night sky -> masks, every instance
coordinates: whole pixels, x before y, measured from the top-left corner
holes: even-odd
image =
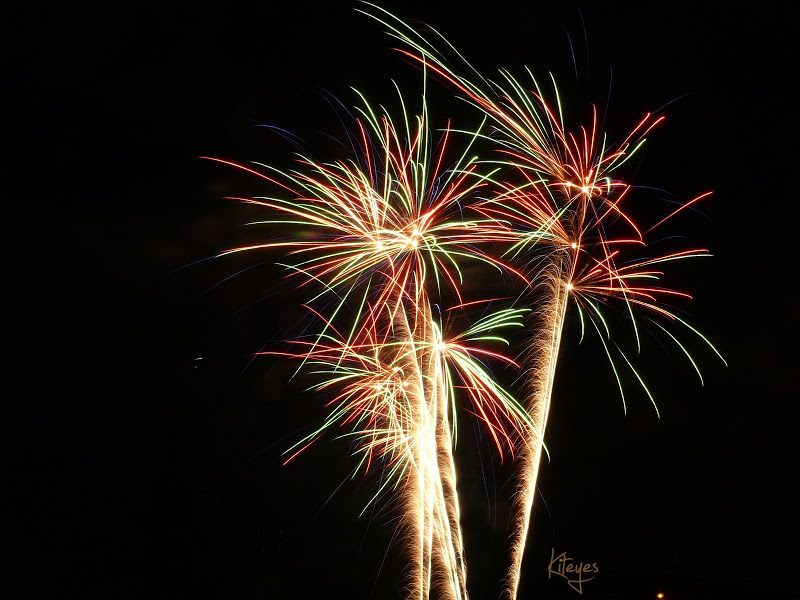
[[[269,193],[263,182],[198,157],[208,156],[291,167],[293,146],[262,124],[289,130],[320,158],[335,158],[344,129],[326,94],[353,105],[352,85],[378,101],[392,102],[392,78],[413,98],[422,81],[418,70],[399,56],[380,25],[352,10],[355,3],[232,3],[212,7],[107,3],[96,9],[17,7],[6,9],[1,27],[4,70],[4,228],[11,241],[6,268],[6,389],[3,405],[10,473],[5,479],[10,598],[401,598],[403,551],[391,537],[396,513],[385,503],[359,517],[377,481],[347,478],[353,466],[346,442],[328,437],[290,465],[282,466],[282,452],[324,417],[321,399],[303,391],[308,381],[292,378],[293,364],[252,355],[298,333],[309,324],[298,293],[267,253],[204,261],[215,253],[259,238],[259,230],[243,226],[258,213],[224,197]],[[520,599],[539,598],[749,598],[797,598],[797,504],[798,343],[796,91],[795,9],[735,8],[729,3],[662,3],[632,11],[614,2],[495,2],[478,11],[458,2],[384,4],[399,15],[431,23],[485,74],[503,66],[520,75],[525,64],[545,79],[551,70],[574,106],[599,105],[608,131],[621,136],[645,113],[671,103],[633,172],[635,185],[661,188],[684,201],[710,189],[715,194],[680,224],[691,245],[708,246],[715,257],[672,267],[669,283],[693,293],[689,317],[727,357],[728,369],[699,345],[694,347],[707,382],[703,388],[681,353],[650,342],[639,362],[660,407],[660,420],[645,395],[630,384],[626,413],[601,348],[590,341],[578,346],[579,328],[569,316],[546,440],[552,457],[543,467]],[[509,472],[464,418],[458,456],[471,598],[496,599],[504,569]],[[581,596],[546,572],[552,548],[600,568]],[[476,116],[432,82],[432,112],[475,125]]]

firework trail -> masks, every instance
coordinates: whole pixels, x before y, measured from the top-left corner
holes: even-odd
[[[404,509],[403,532],[409,551],[409,597],[429,597],[433,588],[444,598],[467,598],[466,571],[456,489],[455,468],[452,455],[451,422],[457,389],[467,400],[466,405],[494,432],[500,449],[513,450],[515,439],[528,425],[525,409],[495,383],[482,361],[494,358],[515,366],[512,361],[479,345],[489,340],[503,341],[494,331],[523,325],[524,310],[506,310],[486,315],[461,335],[444,338],[430,314],[430,305],[395,311],[386,310],[387,318],[395,319],[388,329],[378,319],[358,329],[358,339],[347,340],[331,325],[321,339],[293,342],[299,348],[296,353],[283,352],[279,355],[304,360],[308,371],[322,377],[314,390],[338,389],[339,393],[328,403],[333,409],[322,426],[292,448],[288,462],[326,431],[343,426],[349,427],[355,440],[355,453],[361,457],[357,469],[367,472],[380,466],[384,471],[383,484],[377,495],[386,490],[395,489]]]
[[[408,597],[427,599],[435,588],[443,598],[458,600],[467,598],[466,573],[452,448],[456,394],[465,396],[471,411],[485,422],[500,450],[514,449],[515,437],[530,426],[526,411],[493,380],[482,361],[507,358],[482,348],[481,343],[499,339],[491,331],[521,324],[521,310],[500,311],[478,320],[461,335],[445,338],[431,308],[434,295],[440,305],[448,295],[461,303],[459,260],[473,259],[503,271],[517,272],[479,248],[488,244],[509,239],[508,227],[471,206],[476,190],[486,186],[489,175],[478,175],[469,143],[451,167],[445,170],[449,133],[435,146],[429,127],[427,107],[415,118],[404,113],[397,125],[386,112],[373,109],[363,98],[351,143],[357,150],[353,158],[325,164],[301,155],[297,169],[284,172],[256,162],[249,167],[213,158],[263,178],[280,191],[277,196],[238,199],[265,208],[270,216],[253,224],[290,226],[299,235],[230,250],[222,255],[245,251],[284,249],[294,261],[286,265],[303,286],[317,287],[307,306],[323,324],[322,331],[310,339],[294,340],[299,352],[282,352],[283,356],[296,358],[323,380],[316,391],[337,390],[326,422],[292,449],[287,462],[332,427],[348,426],[356,437],[357,470],[369,471],[380,464],[387,475],[378,493],[394,490],[403,510],[402,528],[409,554]]]
[[[662,303],[664,298],[689,294],[640,282],[658,280],[663,274],[657,267],[660,263],[708,255],[705,249],[686,250],[654,257],[621,260],[628,249],[645,247],[643,231],[623,207],[632,185],[615,177],[616,173],[644,142],[646,134],[663,119],[646,114],[622,141],[609,148],[606,137],[599,132],[596,108],[589,126],[570,131],[566,128],[557,87],[552,85],[556,103],[551,107],[529,70],[530,83],[522,84],[506,71],[500,71],[501,83],[485,79],[436,31],[428,27],[435,44],[406,23],[377,6],[365,2],[371,9],[363,12],[387,26],[390,35],[412,50],[399,50],[404,55],[423,64],[484,114],[490,125],[490,133],[478,135],[493,145],[498,157],[487,162],[506,169],[496,180],[501,191],[480,206],[481,213],[507,225],[517,237],[508,254],[524,260],[534,275],[531,339],[524,363],[528,390],[525,403],[531,422],[519,451],[509,570],[505,583],[508,598],[517,598],[521,567],[529,526],[566,311],[571,302],[577,307],[581,323],[581,340],[587,322],[596,330],[617,380],[624,405],[624,394],[617,364],[621,356],[655,406],[654,399],[628,357],[614,341],[602,309],[619,300],[630,321],[639,351],[641,319],[660,329],[681,349],[700,376],[698,366],[684,345],[655,319],[659,317],[686,327],[719,354],[704,336]],[[645,232],[649,232],[704,197],[705,193],[681,206]],[[458,72],[437,46],[454,56],[468,75]],[[624,236],[611,238],[608,232],[615,223],[625,228]],[[633,308],[644,308],[647,314],[638,318]]]

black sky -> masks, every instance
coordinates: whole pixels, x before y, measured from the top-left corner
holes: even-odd
[[[10,597],[127,598],[182,597],[269,598],[398,598],[402,554],[391,543],[391,510],[358,518],[374,484],[349,480],[334,494],[352,466],[343,443],[321,444],[292,465],[281,467],[281,452],[324,413],[285,364],[249,358],[302,327],[301,295],[281,283],[281,273],[266,256],[194,263],[255,235],[242,225],[254,214],[224,196],[264,192],[261,183],[197,158],[205,155],[290,166],[292,147],[259,123],[297,133],[321,157],[337,149],[321,132],[341,136],[341,125],[320,89],[352,104],[351,85],[378,99],[390,101],[392,77],[414,96],[420,74],[396,54],[382,28],[343,3],[227,3],[212,6],[108,4],[98,9],[13,7],[3,20],[5,227],[12,240],[7,262],[9,383],[4,403],[9,443]],[[735,8],[727,3],[665,3],[633,10],[616,3],[538,3],[497,1],[480,10],[457,3],[391,3],[394,13],[433,24],[485,73],[499,66],[553,73],[579,104],[607,105],[607,129],[621,135],[642,114],[678,99],[663,111],[668,121],[651,136],[635,183],[659,187],[685,199],[713,188],[702,215],[685,222],[694,243],[708,246],[716,257],[681,270],[675,281],[694,292],[690,317],[724,352],[729,368],[700,351],[707,383],[702,389],[685,361],[654,348],[642,361],[662,410],[659,421],[645,396],[632,391],[626,416],[614,382],[592,344],[577,346],[577,329],[568,329],[548,434],[552,461],[544,466],[522,597],[576,597],[576,592],[545,577],[551,547],[600,566],[600,574],[585,598],[705,598],[798,597],[792,577],[797,561],[796,425],[800,420],[797,389],[797,221],[794,12],[764,4]],[[472,598],[495,598],[503,566],[504,470],[495,462],[461,471]],[[476,464],[471,427],[466,421],[460,451],[464,464]],[[442,111],[469,118],[469,111],[437,91]],[[268,262],[216,287],[217,283],[262,259]]]

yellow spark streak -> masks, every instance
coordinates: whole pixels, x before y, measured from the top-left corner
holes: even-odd
[[[549,414],[552,392],[566,309],[568,304],[569,292],[565,279],[571,271],[569,257],[563,256],[560,261],[555,258],[548,271],[542,274],[544,290],[542,304],[534,315],[537,325],[534,329],[534,339],[530,347],[530,359],[531,391],[527,401],[527,407],[532,423],[518,454],[519,468],[519,477],[513,502],[514,526],[512,534],[511,563],[506,583],[506,592],[511,600],[517,597],[522,560],[530,526],[530,517],[535,495],[537,477],[542,454],[544,434]]]
[[[437,454],[437,467],[439,475],[439,490],[440,530],[446,537],[447,544],[440,543],[438,547],[449,549],[448,554],[442,556],[446,563],[447,585],[443,590],[446,596],[455,600],[467,600],[468,596],[466,586],[466,570],[456,484],[455,466],[452,452],[453,446],[450,423],[447,380],[443,354],[448,346],[442,340],[436,341],[436,331],[431,327],[430,332],[434,342],[429,364],[432,376],[431,381],[431,391],[435,394]]]
[[[464,558],[463,537],[460,522],[460,514],[458,502],[455,467],[452,451],[451,427],[448,412],[448,405],[444,383],[444,379],[440,377],[439,404],[441,414],[437,433],[440,441],[439,446],[439,469],[443,491],[443,500],[446,506],[448,525],[446,529],[448,534],[457,536],[449,542],[453,552],[452,572],[456,572],[457,578],[454,589],[458,592],[457,598],[468,599],[466,584],[466,563]]]
[[[414,415],[410,424],[414,428],[412,445],[409,449],[413,471],[404,492],[409,517],[407,523],[417,549],[411,567],[411,573],[414,578],[414,596],[424,600],[430,597],[432,587],[436,586],[445,600],[467,600],[462,534],[460,529],[448,411],[448,397],[441,350],[442,342],[437,340],[427,297],[422,292],[409,311],[395,310],[395,333],[401,336],[410,349],[405,353],[400,370],[414,375],[406,380],[406,392],[411,400]]]

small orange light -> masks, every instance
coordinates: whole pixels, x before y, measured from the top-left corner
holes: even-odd
[[[665,597],[663,593],[658,593],[655,598],[662,599]]]

